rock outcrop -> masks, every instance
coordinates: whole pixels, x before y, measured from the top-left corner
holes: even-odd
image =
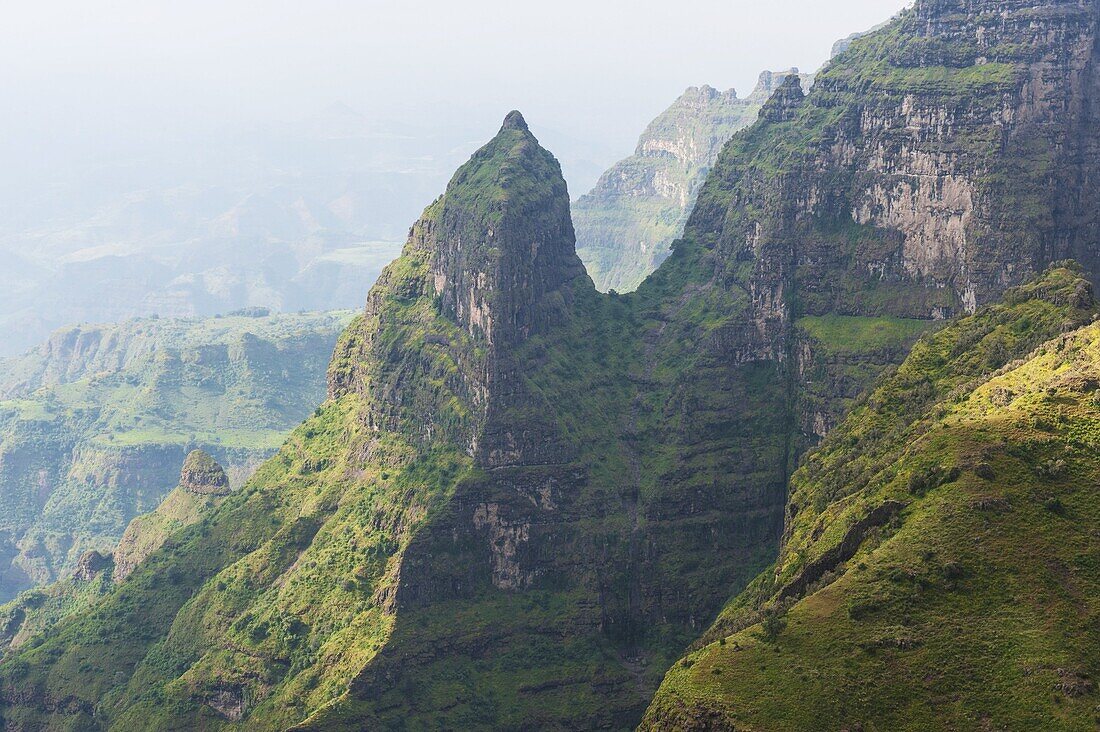
[[[814,78],[792,69],[781,72],[762,71],[758,84],[748,97],[739,98],[735,90],[719,91],[709,86],[691,87],[648,126],[639,139],[634,155],[621,161],[606,172],[593,190],[573,203],[573,215],[577,236],[577,250],[599,290],[631,291],[670,254],[672,242],[681,234],[699,189],[723,146],[736,132],[754,123],[762,106],[787,77],[797,76],[808,91]]]
[[[559,166],[513,113],[412,229],[403,253],[373,287],[363,314],[343,333],[329,369],[329,397],[252,479],[196,525],[180,530],[80,620],[65,621],[36,648],[0,663],[0,714],[17,730],[86,722],[78,714],[94,709],[96,725],[115,729],[245,725],[257,729],[514,728],[626,729],[638,723],[660,678],[722,608],[770,563],[785,536],[779,574],[790,600],[837,572],[856,544],[883,537],[922,491],[933,491],[956,471],[928,465],[902,497],[892,451],[849,463],[846,449],[891,441],[906,450],[927,406],[939,421],[977,380],[1093,313],[1090,289],[1078,273],[1064,267],[1028,290],[1009,289],[1070,254],[1096,275],[1095,136],[1080,134],[1095,124],[1096,5],[1058,0],[1035,4],[925,0],[880,31],[857,40],[822,73],[808,95],[786,81],[764,116],[723,148],[673,254],[631,295],[601,295],[579,265]],[[900,410],[891,391],[854,404],[876,418],[835,442],[830,482],[813,490],[791,476],[803,455],[921,335],[1006,293],[1013,320],[990,310],[918,343],[910,361],[950,372],[937,382],[899,370]],[[881,471],[889,489],[844,502],[871,470]],[[908,648],[913,635],[886,627],[870,649]],[[977,481],[996,475],[996,454],[965,456]],[[1088,669],[1074,667],[1058,681],[1079,690]],[[938,706],[920,687],[904,688],[923,710]],[[967,566],[942,563],[943,580],[958,583]],[[1017,677],[1003,677],[985,687],[1009,695]],[[883,566],[885,580],[907,586],[906,576]],[[782,618],[772,617],[763,633],[780,637]],[[1068,469],[1052,457],[1044,476]]]
[[[230,492],[230,484],[227,476],[221,465],[210,455],[202,449],[195,449],[190,452],[185,459],[180,474],[179,486],[185,490],[196,495],[207,496],[225,496]]]
[[[178,487],[169,493],[154,511],[135,518],[127,526],[114,553],[115,570],[112,577],[116,583],[124,581],[144,559],[162,546],[174,532],[198,522],[203,516],[214,509],[232,490],[222,467],[205,451],[197,449],[188,454],[181,469]]]
[[[92,581],[99,574],[112,566],[112,559],[110,555],[105,555],[95,550],[91,550],[81,555],[76,565],[73,575],[74,579],[85,582]]]

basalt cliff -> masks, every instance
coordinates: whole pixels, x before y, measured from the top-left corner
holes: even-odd
[[[90,550],[110,551],[131,519],[155,508],[176,483],[180,464],[191,448],[202,447],[225,463],[231,483],[237,487],[276,450],[285,437],[325,396],[323,377],[337,337],[353,316],[349,312],[271,315],[259,309],[224,317],[201,319],[146,318],[105,325],[82,325],[61,329],[38,347],[18,357],[0,360],[0,603],[11,599],[20,591],[67,576],[81,555]]]
[[[1017,721],[1008,700],[1028,684],[1060,683],[1054,728],[1082,729],[1095,708],[1095,495],[1091,376],[1096,305],[1089,282],[1099,274],[1097,4],[920,0],[887,26],[852,42],[818,77],[810,94],[791,76],[762,107],[759,121],[723,147],[671,256],[631,295],[599,294],[579,261],[561,169],[515,112],[429,207],[339,343],[328,373],[328,398],[244,487],[155,551],[88,613],[65,621],[0,664],[0,716],[9,729],[325,729],[482,728],[497,729],[753,728],[805,729],[798,678],[832,706],[837,728],[889,728],[891,699],[956,710],[957,716],[912,718],[953,726]],[[961,619],[953,636],[1001,672],[943,697],[952,680],[921,677],[936,657],[911,673],[877,674],[908,650],[938,647],[951,628],[936,628],[906,591],[947,602],[993,561],[972,546],[974,524],[1002,563],[961,618],[997,617],[996,638],[1018,639],[1017,593],[996,591],[996,578],[1032,568],[1020,528],[1035,525],[1055,552],[1042,576],[1063,582],[1064,606],[1084,612],[1060,654],[989,641]],[[845,620],[797,666],[777,662],[849,589],[847,618],[874,631],[861,646]],[[1050,398],[1026,433],[1000,434],[1032,400]],[[774,677],[784,684],[766,706],[742,703],[767,691]],[[955,432],[964,445],[921,444]],[[1028,474],[1001,487],[976,482]],[[855,560],[857,575],[829,584]],[[895,582],[896,597],[875,592]]]
[[[669,256],[671,243],[680,236],[702,184],[724,145],[736,133],[757,120],[761,107],[790,74],[799,74],[797,69],[780,72],[763,71],[751,95],[741,98],[733,88],[723,92],[706,85],[690,88],[646,127],[639,139],[634,154],[609,168],[591,191],[574,202],[572,212],[577,238],[577,251],[599,291],[631,292]],[[805,90],[812,86],[813,75],[799,75]]]

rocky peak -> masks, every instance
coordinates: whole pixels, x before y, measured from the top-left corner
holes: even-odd
[[[518,130],[524,132],[530,132],[523,115],[517,110],[513,110],[506,115],[502,125],[501,130]]]
[[[792,120],[805,99],[805,95],[800,78],[795,72],[783,78],[781,83],[764,106],[760,113],[761,119],[771,122],[786,122]]]
[[[571,300],[567,286],[585,271],[576,253],[567,189],[558,161],[537,142],[519,111],[509,113],[496,137],[477,152],[454,176],[442,201],[442,211],[436,223],[430,263],[432,286],[443,307],[472,335],[496,344],[521,341],[562,316],[563,307]]]
[[[110,555],[105,555],[95,550],[91,550],[82,554],[79,559],[73,575],[75,580],[87,582],[93,580],[97,575],[110,567],[112,563]]]
[[[804,91],[812,85],[814,74],[801,74],[797,66],[786,70],[775,72],[766,70],[761,72],[756,86],[747,100],[756,104],[764,104],[776,92],[780,89],[789,78],[793,77],[798,79]]]
[[[716,103],[725,104],[731,104],[739,101],[736,90],[732,88],[722,92],[711,86],[705,85],[687,88],[684,92],[674,103],[671,107],[692,110],[699,110]]]
[[[180,486],[189,492],[198,495],[227,495],[230,491],[229,481],[222,467],[212,456],[200,449],[196,449],[188,454],[181,469]]]

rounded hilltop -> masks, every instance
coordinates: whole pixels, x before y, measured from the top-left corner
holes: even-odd
[[[521,112],[517,110],[512,110],[505,116],[501,130],[512,130],[529,131],[527,124]]]

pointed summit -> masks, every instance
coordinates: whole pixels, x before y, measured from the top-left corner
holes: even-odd
[[[432,284],[445,309],[472,335],[481,335],[493,343],[518,342],[560,318],[562,306],[570,301],[569,284],[586,273],[575,251],[575,237],[570,216],[568,191],[558,161],[536,141],[519,111],[509,112],[499,133],[455,173],[442,200],[431,261]]]
[[[781,83],[763,107],[760,114],[761,119],[771,122],[787,122],[794,119],[805,97],[800,78],[795,72],[783,78]]]
[[[500,131],[509,130],[517,130],[529,133],[529,129],[523,115],[517,110],[513,110],[506,115]]]

